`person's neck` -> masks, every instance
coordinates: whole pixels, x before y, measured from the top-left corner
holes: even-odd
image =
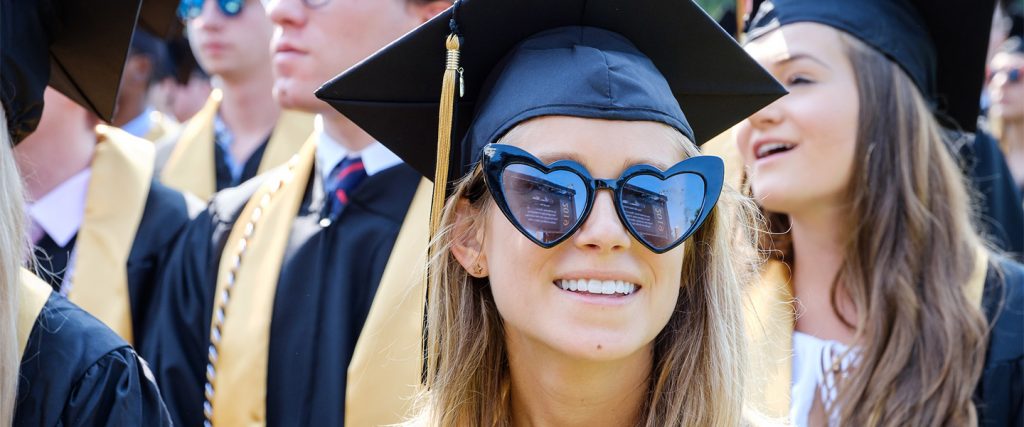
[[[1001,138],[1005,143],[1011,152],[1014,151],[1024,151],[1024,116],[1012,121],[1005,121],[1003,124],[1002,134]]]
[[[41,128],[15,148],[15,159],[30,201],[37,201],[61,184],[90,166],[95,149],[97,138],[94,131],[77,123],[67,123],[67,126],[51,126],[45,129]]]
[[[331,111],[332,112],[321,112],[323,123],[323,130],[330,138],[350,152],[357,152],[363,150],[374,142],[374,138],[369,135],[354,123],[339,113]]]
[[[515,427],[586,426],[591,427],[635,425],[643,402],[648,396],[647,390],[652,366],[652,345],[625,359],[605,362],[581,361],[556,352],[544,346],[509,337],[508,342],[509,365],[511,380],[511,412]]]
[[[234,137],[230,150],[233,157],[240,162],[245,162],[251,155],[266,139],[276,125],[281,113],[280,105],[274,100],[272,92],[273,78],[269,68],[241,78],[221,79],[222,98],[218,113]]]
[[[832,207],[818,207],[789,215],[791,226],[790,232],[794,261],[792,282],[794,294],[801,306],[797,308],[801,314],[796,321],[796,330],[824,339],[836,340],[848,344],[852,343],[854,331],[845,325],[835,313],[832,306],[831,289],[845,257],[845,251],[841,232],[844,228],[845,219],[839,206]],[[855,321],[853,306],[841,285],[837,283],[837,301],[844,316],[849,321]]]

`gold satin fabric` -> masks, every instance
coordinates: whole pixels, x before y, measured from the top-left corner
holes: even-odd
[[[158,111],[151,111],[148,115],[148,119],[150,122],[150,129],[142,138],[154,143],[166,137],[179,131],[180,125],[179,123],[168,116]]]
[[[422,363],[422,326],[426,294],[426,262],[432,189],[431,182],[423,178],[416,192],[395,243],[349,365],[345,407],[346,426],[374,426],[398,424],[412,414],[415,394],[419,391]]]
[[[263,426],[266,422],[267,375],[271,317],[279,274],[291,228],[306,188],[308,177],[313,173],[316,138],[311,138],[287,166],[273,171],[246,205],[230,233],[219,267],[214,316],[228,286],[228,276],[235,270],[234,280],[222,327],[213,387],[213,424],[217,426]],[[346,403],[346,425],[374,426],[401,422],[411,410],[412,398],[420,385],[422,308],[425,298],[425,270],[409,266],[425,266],[431,191],[431,183],[424,179],[418,187],[386,267],[349,367]],[[239,243],[245,235],[248,242],[239,257]]]
[[[82,224],[78,232],[75,246],[76,260],[68,299],[100,320],[129,343],[133,342],[132,323],[126,266],[146,204],[153,174],[154,146],[117,128],[100,125],[96,128],[98,140],[92,163]]]
[[[44,282],[28,270],[22,268],[20,272],[20,282],[18,290],[18,310],[16,323],[19,360],[23,360],[26,347],[32,330],[41,311],[52,291],[50,285]]]
[[[214,123],[223,95],[219,89],[214,89],[203,108],[184,124],[180,137],[168,158],[160,177],[161,182],[169,187],[185,192],[189,192],[204,200],[208,200],[216,191],[216,179],[214,137]],[[290,110],[283,110],[269,140],[257,172],[262,174],[283,164],[296,154],[313,130],[313,115],[307,113]]]

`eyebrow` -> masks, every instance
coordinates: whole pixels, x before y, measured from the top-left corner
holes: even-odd
[[[832,69],[829,65],[823,61],[812,55],[807,53],[797,53],[776,61],[775,60],[774,65],[779,66],[786,65],[796,61],[806,59],[814,62],[819,64],[827,69]]]

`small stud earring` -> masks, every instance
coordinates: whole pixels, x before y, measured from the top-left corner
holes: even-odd
[[[474,268],[474,276],[482,276],[483,274],[484,269],[483,268],[480,264],[476,264]]]

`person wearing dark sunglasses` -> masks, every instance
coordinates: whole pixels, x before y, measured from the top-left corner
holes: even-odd
[[[273,27],[260,0],[181,0],[178,13],[187,23],[188,41],[199,65],[213,77],[215,88],[210,94],[205,104],[183,127],[181,131],[158,142],[157,168],[161,181],[172,188],[189,192],[204,200],[209,199],[215,192],[236,186],[263,172],[268,171],[286,162],[298,149],[312,131],[313,115],[283,108],[273,97],[274,78],[270,49]]]
[[[423,216],[415,195],[422,184],[415,170],[313,94],[324,81],[370,55],[451,5],[448,0],[273,0],[262,3],[249,0],[234,19],[226,15],[217,3],[206,2],[202,13],[188,23],[190,31],[207,24],[202,37],[191,37],[192,43],[224,36],[269,40],[269,46],[262,46],[261,59],[269,52],[274,77],[271,88],[263,87],[282,107],[316,114],[312,133],[292,142],[302,146],[286,163],[243,184],[217,193],[171,250],[169,265],[154,290],[156,300],[142,350],[158,375],[176,379],[160,383],[176,424],[189,426],[290,425],[359,426],[390,425],[401,421],[419,378],[415,337],[411,358],[396,352],[390,344],[401,336],[418,336],[418,328],[400,328],[407,324],[418,325],[421,314],[401,309],[402,304],[416,306],[414,299],[384,283],[397,282],[403,287],[418,254],[399,249],[404,218]],[[252,13],[260,14],[265,10],[274,30],[269,30],[264,16],[250,35],[234,25]],[[232,51],[225,42],[223,49],[210,49],[205,65],[228,58]],[[238,100],[245,103],[274,102],[253,97]],[[221,113],[226,113],[228,94],[225,90]]]
[[[987,88],[991,104],[988,114],[991,129],[999,142],[1018,188],[1024,193],[1024,41],[1017,36],[1004,43],[990,61]]]
[[[735,191],[723,189],[722,159],[700,155],[697,146],[785,92],[691,1],[649,0],[621,1],[466,0],[324,85],[316,94],[434,181],[424,348],[416,335],[410,349],[425,351],[423,407],[412,425],[448,426],[461,425],[738,425],[741,416],[743,343],[740,294],[752,245],[744,205]]]

